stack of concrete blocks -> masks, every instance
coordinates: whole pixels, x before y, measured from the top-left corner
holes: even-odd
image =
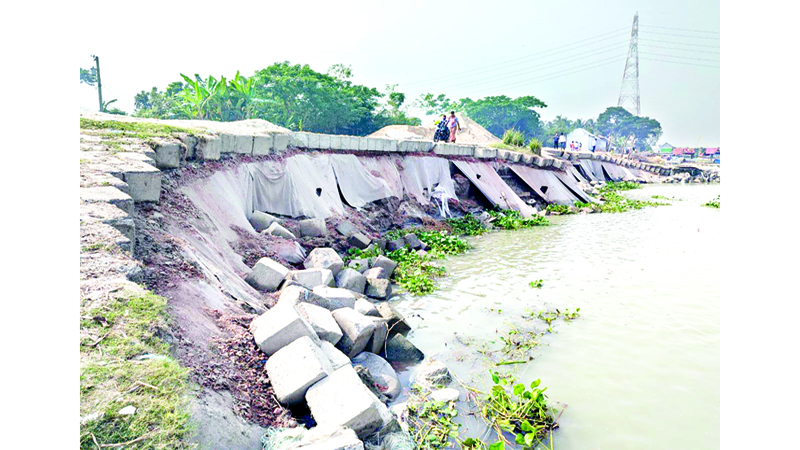
[[[461,145],[457,144],[443,143],[436,143],[433,148],[433,152],[437,155],[448,156],[474,156],[474,146]]]

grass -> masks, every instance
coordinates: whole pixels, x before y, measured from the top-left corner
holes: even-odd
[[[524,135],[521,131],[514,129],[510,129],[505,131],[502,138],[502,142],[507,145],[515,147],[522,147],[524,144]]]
[[[711,200],[706,203],[705,202],[702,206],[710,207],[719,209],[721,207],[720,202],[720,195],[718,195],[715,199]]]
[[[680,199],[678,199],[673,196],[674,197],[668,197],[660,195],[652,195],[651,198],[656,199],[668,200],[673,201],[683,201]]]
[[[97,120],[85,118],[80,118],[80,128],[83,130],[103,130],[101,136],[108,139],[129,138],[135,138],[143,140],[148,140],[157,137],[163,137],[167,138],[174,137],[180,133],[197,134],[203,134],[203,132],[198,130],[187,128],[161,124],[145,122],[126,122],[110,120]]]
[[[159,337],[159,332],[167,327],[166,299],[148,292],[140,293],[127,292],[116,298],[112,297],[102,305],[82,310],[81,325],[81,362],[80,389],[82,417],[93,417],[80,425],[80,445],[82,449],[115,448],[160,449],[186,449],[195,447],[186,441],[190,428],[186,396],[188,370],[170,357],[168,344]],[[135,415],[120,415],[119,411],[128,406],[136,407]]]

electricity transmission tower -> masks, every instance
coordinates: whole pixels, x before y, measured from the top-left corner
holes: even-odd
[[[630,112],[636,116],[640,115],[639,69],[638,38],[638,12],[634,15],[628,54],[622,81],[622,85],[618,102],[618,106],[624,107]]]

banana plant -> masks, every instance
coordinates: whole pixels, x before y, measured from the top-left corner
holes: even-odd
[[[238,97],[234,107],[237,112],[241,112],[243,117],[236,117],[239,118],[250,119],[252,115],[258,100],[257,95],[256,86],[259,81],[257,75],[248,78],[243,76],[237,71],[235,76],[229,83],[231,87]]]

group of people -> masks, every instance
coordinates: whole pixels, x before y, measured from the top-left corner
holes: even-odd
[[[454,111],[450,111],[450,116],[443,114],[440,120],[436,122],[437,128],[434,138],[434,142],[441,140],[447,142],[456,143],[456,132],[461,130],[459,122]]]
[[[553,138],[553,148],[565,150],[567,147],[567,138],[562,131],[562,133],[554,133]],[[568,148],[572,151],[582,151],[583,147],[583,143],[578,141],[571,141]],[[594,152],[595,150],[595,145],[592,145],[591,151]]]

